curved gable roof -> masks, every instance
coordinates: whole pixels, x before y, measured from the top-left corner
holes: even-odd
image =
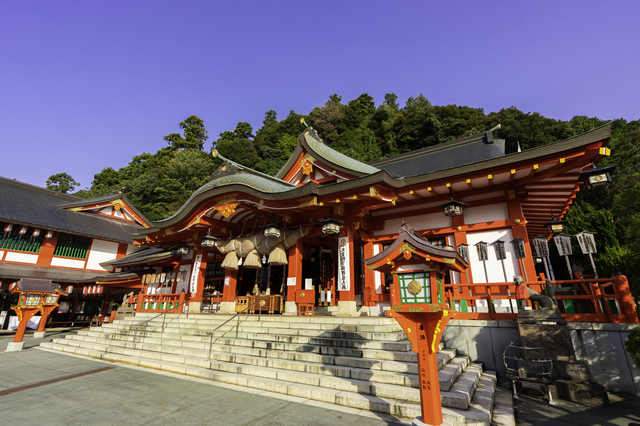
[[[327,146],[318,136],[316,131],[311,127],[307,127],[303,133],[298,138],[298,144],[294,152],[290,158],[276,175],[276,178],[283,179],[291,169],[295,167],[297,159],[306,151],[315,158],[333,166],[337,169],[352,175],[359,177],[376,173],[381,170],[377,168],[366,164],[351,158]]]

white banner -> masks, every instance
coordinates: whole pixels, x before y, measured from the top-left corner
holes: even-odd
[[[339,244],[339,251],[338,286],[337,291],[350,291],[350,262],[349,253],[348,238],[344,237],[340,237]]]
[[[190,292],[193,294],[197,293],[197,281],[199,273],[202,258],[202,254],[198,254],[195,258],[192,271],[190,283]]]
[[[287,286],[295,286],[296,284],[296,277],[288,277],[287,280]]]

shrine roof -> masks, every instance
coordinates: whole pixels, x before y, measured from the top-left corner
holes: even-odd
[[[31,265],[25,265],[6,263],[0,263],[0,277],[4,279],[17,280],[26,277],[52,280],[61,283],[85,283],[94,282],[99,279],[110,276],[111,273],[86,270],[78,270],[50,267],[43,267]]]
[[[224,161],[213,173],[210,181],[197,189],[181,207],[181,208],[168,218],[153,222],[162,226],[179,220],[189,208],[203,198],[218,193],[223,193],[232,190],[239,190],[243,187],[250,190],[246,192],[263,195],[276,195],[296,191],[301,194],[308,191],[299,189],[302,188],[279,179],[260,172],[232,161],[222,156],[214,149],[212,153],[214,157],[222,159]]]
[[[112,260],[100,263],[101,266],[123,267],[125,266],[145,264],[153,262],[157,262],[172,257],[171,250],[163,247],[152,247]]]
[[[500,139],[494,140],[491,130],[483,133],[443,143],[379,160],[369,163],[370,165],[386,171],[392,176],[397,177],[414,176],[479,162],[504,156],[504,140]]]
[[[406,243],[407,243],[426,254],[434,257],[441,258],[455,259],[455,270],[462,270],[468,268],[468,263],[454,250],[448,250],[429,243],[427,239],[414,231],[410,225],[403,223],[399,232],[398,238],[384,250],[370,258],[363,260],[367,266],[372,265],[382,260],[387,258],[392,261],[404,254],[396,250]],[[391,273],[391,265],[386,265],[376,268],[385,273]]]
[[[49,190],[17,181],[4,178],[0,178],[0,220],[23,225],[30,226],[89,237],[93,237],[118,242],[132,242],[131,235],[143,226],[102,215],[75,211],[67,209],[70,205],[81,204],[95,204],[95,200],[83,200],[77,197]]]
[[[71,209],[79,207],[90,207],[119,200],[122,200],[127,206],[130,209],[146,224],[150,224],[150,221],[129,201],[123,193],[118,192],[116,193],[89,199],[79,199],[79,200],[64,204],[61,204],[57,207],[67,209]]]
[[[294,152],[289,159],[276,175],[277,178],[283,178],[294,165],[301,154],[306,151],[323,161],[343,171],[359,176],[367,175],[377,173],[380,169],[353,159],[333,149],[324,143],[319,137],[313,128],[307,127],[303,133],[298,138],[298,144]]]

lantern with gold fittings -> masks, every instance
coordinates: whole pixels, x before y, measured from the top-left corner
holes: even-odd
[[[458,252],[431,244],[404,222],[397,239],[380,253],[364,261],[368,269],[392,275],[394,280],[391,286],[391,310],[386,312],[388,316],[395,318],[403,328],[412,344],[412,350],[418,354],[418,366],[422,417],[417,419],[426,424],[441,425],[443,421],[437,363],[437,354],[442,334],[448,322],[455,313],[454,306],[449,306],[443,290],[444,282],[444,274],[447,270],[464,273],[469,265]]]

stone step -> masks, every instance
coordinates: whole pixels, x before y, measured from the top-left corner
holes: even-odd
[[[327,375],[322,369],[315,373],[306,373],[279,370],[274,368],[249,366],[187,358],[180,358],[167,354],[158,359],[152,359],[135,356],[145,351],[128,350],[129,354],[104,353],[97,349],[82,348],[63,345],[55,342],[40,344],[45,348],[117,362],[204,378],[216,381],[292,395],[345,406],[390,414],[397,416],[413,418],[420,415],[419,390],[398,386],[374,384],[367,381],[337,376],[336,374],[346,375],[345,370],[336,370]],[[456,424],[467,416],[467,412],[446,405],[452,400],[443,400],[443,410],[447,406],[448,417],[457,419]]]
[[[265,324],[259,322],[242,325],[238,328],[239,333],[256,333],[305,336],[314,337],[322,337],[344,339],[358,339],[388,341],[395,341],[406,340],[406,334],[402,331],[395,330],[387,331],[378,329],[374,326],[367,326],[362,327],[346,325],[333,329],[309,328],[302,328],[288,327],[292,324],[278,323]],[[208,333],[215,329],[215,333],[236,331],[236,324],[230,324],[212,327],[206,325],[157,323],[153,322],[142,326],[136,330],[140,333],[147,332],[159,332],[197,334]],[[100,328],[117,332],[129,332],[137,329],[134,324],[114,323],[92,328]],[[392,327],[384,326],[387,330]]]
[[[244,351],[230,351],[227,345],[215,345],[211,353],[210,361],[217,361],[303,372],[318,372],[318,365],[323,374],[330,374],[341,377],[397,386],[407,386],[416,388],[415,398],[419,398],[417,391],[419,384],[416,365],[412,365],[386,361],[382,362],[346,357],[325,356],[306,352],[297,353],[273,351],[251,348]],[[64,339],[55,339],[54,343],[123,354],[139,357],[147,357],[155,359],[170,359],[181,364],[187,361],[179,361],[180,357],[207,360],[209,356],[208,346],[198,349],[175,346],[142,343],[134,345],[124,341],[120,342],[86,336],[67,335]],[[438,363],[443,367],[439,373],[441,390],[448,391],[469,362],[467,357],[454,357],[455,351],[445,351],[438,354]],[[459,398],[456,394],[450,398]],[[414,373],[407,373],[407,369]]]
[[[300,352],[310,352],[319,354],[345,357],[362,358],[384,362],[390,365],[397,363],[394,371],[418,374],[415,366],[417,361],[415,352],[397,352],[378,349],[368,349],[364,350],[284,342],[271,342],[259,340],[252,340],[229,338],[214,339],[215,344],[236,347],[247,347],[261,349]],[[129,335],[104,333],[92,330],[80,330],[77,336],[83,336],[115,342],[121,341],[133,343],[134,340],[140,343],[186,347],[200,349],[208,349],[211,339],[204,336],[175,335],[168,336],[157,333],[157,337],[141,336],[135,338]],[[67,335],[72,339],[75,335]]]
[[[242,339],[256,341],[265,341],[281,343],[291,343],[326,346],[337,348],[370,349],[400,351],[410,351],[411,345],[408,340],[400,341],[388,341],[340,338],[331,338],[274,334],[252,333],[238,333],[238,337]],[[177,332],[173,333],[169,331],[160,332],[152,331],[133,333],[131,337],[135,336],[139,339],[143,337],[170,338],[178,340],[187,340],[202,341],[204,336],[208,341],[210,338],[204,331],[200,334],[190,334]],[[106,331],[113,331],[113,328],[105,328],[95,327],[90,330],[102,333]],[[114,333],[120,335],[131,335],[124,332]],[[231,335],[235,336],[235,332],[232,332]],[[220,336],[224,335],[222,332]]]
[[[312,324],[315,326],[319,326],[323,324],[346,325],[391,325],[399,328],[398,324],[393,318],[385,317],[346,317],[304,316],[272,315],[264,315],[250,314],[248,315],[240,315],[240,322],[257,322],[261,321],[291,323],[302,324]],[[177,321],[185,323],[212,323],[230,320],[232,318],[236,321],[235,315],[227,314],[191,314],[187,316],[184,314],[167,314],[165,321]],[[146,321],[157,321],[162,322],[162,316],[150,313],[138,313],[133,317],[126,317],[119,322],[127,322],[140,323]]]

